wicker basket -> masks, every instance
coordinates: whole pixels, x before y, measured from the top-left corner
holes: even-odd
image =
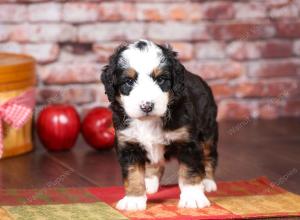
[[[33,88],[35,84],[35,60],[31,57],[23,55],[10,54],[6,53],[0,53],[0,105],[13,98],[21,94],[28,89]],[[13,128],[9,125],[2,121],[1,121],[3,128],[3,142],[4,146],[2,159],[3,158],[17,155],[31,151],[33,147],[32,142],[32,133],[31,128],[32,122],[32,118],[26,122],[26,124],[21,128],[17,129]]]

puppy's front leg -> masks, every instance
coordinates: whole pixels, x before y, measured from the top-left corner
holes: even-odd
[[[159,183],[163,174],[164,170],[164,168],[162,164],[160,163],[154,164],[146,163],[146,169],[145,174],[146,172],[145,181],[145,182],[147,194],[152,194],[157,192],[159,187]]]
[[[203,208],[211,205],[204,193],[204,186],[202,182],[205,175],[205,169],[203,163],[203,156],[202,152],[195,143],[191,142],[181,147],[178,158],[179,162],[179,184],[181,192],[178,207],[183,208]]]
[[[120,200],[117,204],[117,209],[131,211],[142,210],[146,210],[146,201],[147,201],[145,185],[145,166],[146,158],[144,150],[137,145],[128,145],[120,149],[119,154],[119,159],[122,169],[122,173],[124,182],[125,192],[126,194],[124,198]]]
[[[217,163],[218,154],[217,151],[217,145],[215,141],[211,140],[207,140],[202,143],[201,144],[203,148],[204,163],[205,169],[205,177],[202,182],[204,186],[205,191],[208,192],[216,191],[217,190],[217,186],[214,180],[214,174]]]

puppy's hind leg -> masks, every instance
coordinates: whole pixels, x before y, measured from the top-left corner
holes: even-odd
[[[145,177],[145,182],[146,190],[147,194],[152,194],[157,192],[158,190],[160,181],[164,171],[164,169],[163,165],[159,163],[153,164],[148,163],[146,164]]]

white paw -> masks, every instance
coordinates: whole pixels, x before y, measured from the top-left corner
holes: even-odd
[[[146,205],[147,197],[145,196],[125,196],[123,199],[119,200],[116,206],[116,208],[120,210],[131,211],[144,210],[146,209]]]
[[[181,188],[180,200],[178,206],[180,208],[202,208],[210,206],[210,203],[204,193],[204,189],[202,184],[197,184],[199,185],[183,185]]]
[[[145,178],[145,182],[146,190],[147,194],[152,194],[157,192],[159,187],[159,180],[157,176],[153,176]]]
[[[204,190],[207,192],[212,192],[217,190],[217,186],[214,180],[206,178],[202,181],[202,183],[204,186]]]

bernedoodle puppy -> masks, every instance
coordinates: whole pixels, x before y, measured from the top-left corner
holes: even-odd
[[[131,44],[126,44],[119,46],[109,60],[109,64],[104,67],[101,78],[113,112],[113,120],[116,133],[116,145],[123,176],[126,196],[117,203],[117,208],[121,210],[142,210],[146,209],[147,194],[157,193],[159,187],[159,183],[163,174],[165,161],[171,158],[176,158],[179,163],[179,185],[181,192],[178,207],[183,208],[201,208],[211,205],[204,193],[217,190],[214,178],[214,173],[217,163],[218,125],[216,121],[217,109],[210,87],[200,77],[189,72],[178,60],[174,51],[168,46],[164,46],[145,40],[140,40]]]

